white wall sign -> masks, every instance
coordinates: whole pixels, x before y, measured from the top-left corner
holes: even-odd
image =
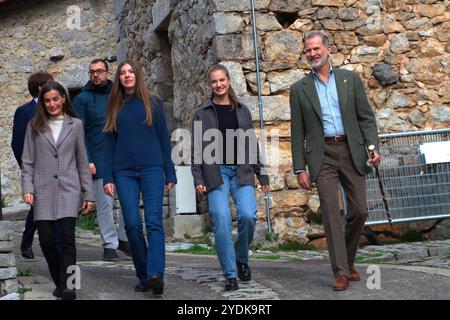
[[[425,160],[426,164],[441,163],[450,162],[450,141],[445,141],[443,142],[438,142],[426,143],[420,146],[420,152],[425,155]]]

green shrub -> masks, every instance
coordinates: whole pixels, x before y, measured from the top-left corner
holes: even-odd
[[[76,222],[76,226],[81,229],[95,231],[96,227],[95,222],[95,211],[88,216],[79,215],[81,216],[79,216]]]
[[[215,249],[213,248],[206,248],[202,246],[198,245],[195,245],[188,249],[179,249],[174,251],[174,252],[179,253],[186,253],[204,255],[215,255],[216,253]]]
[[[308,250],[314,250],[314,247],[308,244],[303,244],[298,241],[294,240],[290,240],[278,245],[277,250],[285,251],[289,251]]]
[[[7,204],[5,197],[1,197],[1,208],[4,208],[8,206],[8,202]]]
[[[34,275],[33,274],[33,272],[31,267],[29,267],[25,269],[19,269],[18,272],[18,276],[22,277],[26,277]]]
[[[277,260],[281,258],[279,255],[275,255],[276,254],[272,255],[268,255],[256,256],[253,258],[257,259],[272,260]]]
[[[20,287],[19,289],[18,287],[17,293],[20,294],[26,294],[24,293],[28,292],[32,291],[32,288],[26,287]]]
[[[409,230],[400,236],[398,240],[400,241],[398,242],[415,242],[424,241],[424,236],[422,232],[415,230]]]

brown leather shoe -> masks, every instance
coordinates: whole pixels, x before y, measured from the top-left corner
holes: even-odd
[[[337,276],[333,284],[333,290],[338,291],[342,291],[347,289],[349,285],[349,278],[346,276]]]
[[[354,267],[352,267],[350,273],[349,281],[360,281],[361,279],[361,278],[358,272],[357,271]]]

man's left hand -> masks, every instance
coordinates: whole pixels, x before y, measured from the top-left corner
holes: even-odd
[[[381,155],[377,150],[373,150],[372,155],[372,156],[369,160],[370,165],[372,165],[374,167],[378,167],[381,161]]]

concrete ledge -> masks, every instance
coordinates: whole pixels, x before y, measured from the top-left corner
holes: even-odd
[[[55,284],[29,284],[25,287],[30,288],[31,288],[31,291],[29,291],[25,292],[24,296],[24,300],[56,300],[52,293],[55,288]]]
[[[199,215],[179,215],[173,216],[173,238],[178,239],[183,239],[187,237],[185,236],[192,237],[197,237],[202,235],[205,222],[203,215]]]

